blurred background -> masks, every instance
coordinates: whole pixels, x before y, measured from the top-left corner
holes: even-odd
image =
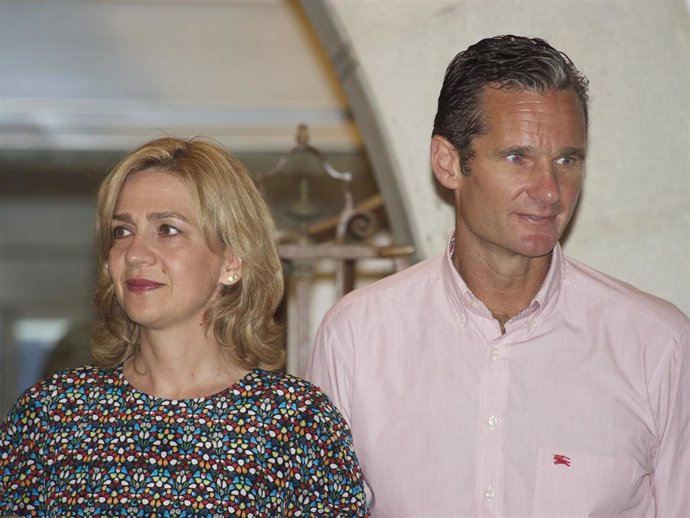
[[[47,372],[88,361],[86,347],[92,310],[94,195],[101,177],[129,150],[151,138],[164,135],[213,137],[238,156],[262,183],[285,242],[333,243],[336,217],[343,207],[343,185],[330,179],[312,153],[294,162],[297,125],[308,124],[309,142],[335,170],[353,173],[348,186],[356,205],[375,213],[375,228],[345,241],[375,247],[411,245],[410,262],[440,253],[452,227],[452,211],[433,183],[428,163],[428,143],[436,99],[446,65],[456,53],[483,36],[510,32],[543,37],[568,54],[590,79],[592,97],[589,164],[583,200],[565,245],[568,253],[600,269],[672,301],[687,313],[690,309],[690,27],[686,0],[511,1],[365,0],[0,0],[0,416],[4,414],[20,392]],[[301,316],[311,337],[324,311],[340,296],[335,262],[321,260],[309,264],[309,305]],[[356,286],[366,284],[401,267],[387,258],[356,262]],[[287,155],[289,164],[276,173],[276,164]]]
[[[352,173],[351,188],[356,201],[367,199],[378,191],[344,95],[315,33],[298,3],[278,0],[224,1],[18,1],[0,2],[0,377],[0,414],[4,414],[19,392],[47,373],[87,361],[86,347],[92,314],[94,196],[100,179],[125,153],[149,139],[166,134],[181,136],[209,135],[237,155],[254,175],[271,171],[295,143],[297,124],[309,124],[310,144],[323,151],[334,168]],[[284,233],[296,226],[289,209],[299,198],[297,174],[313,176],[309,196],[316,220],[335,216],[344,201],[317,163],[290,161],[283,172],[273,175],[263,186]],[[320,273],[327,289],[332,273],[326,263]]]

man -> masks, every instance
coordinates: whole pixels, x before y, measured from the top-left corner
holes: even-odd
[[[673,517],[690,516],[690,321],[673,306],[564,256],[558,242],[572,214],[582,187],[587,139],[587,81],[568,58],[542,40],[503,35],[481,41],[459,54],[449,65],[439,99],[431,146],[431,164],[438,182],[455,193],[455,230],[444,253],[343,298],[325,317],[318,334],[309,377],[332,397],[350,424],[368,488],[373,517],[534,516]]]

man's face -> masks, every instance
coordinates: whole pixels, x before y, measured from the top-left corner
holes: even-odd
[[[501,257],[540,257],[550,253],[561,236],[574,211],[582,186],[587,132],[582,105],[572,90],[541,93],[504,90],[486,87],[483,97],[484,133],[474,138],[472,145],[473,156],[468,163],[470,170],[459,176],[455,191],[457,241],[478,253]]]

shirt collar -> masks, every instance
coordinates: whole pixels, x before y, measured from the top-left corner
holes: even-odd
[[[453,264],[453,254],[455,246],[455,233],[452,231],[442,260],[445,291],[451,305],[458,311],[460,320],[464,322],[467,311],[480,316],[492,318],[490,313],[483,304],[472,293]],[[537,318],[541,319],[544,315],[544,311],[554,306],[561,288],[562,281],[564,274],[565,261],[561,246],[557,243],[552,253],[550,267],[542,285],[532,301],[525,310],[511,320],[516,320],[530,316],[533,320]]]

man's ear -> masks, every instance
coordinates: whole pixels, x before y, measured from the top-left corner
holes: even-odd
[[[224,267],[222,268],[220,277],[218,282],[223,285],[230,286],[237,283],[242,278],[242,259],[237,256],[230,250],[226,250],[224,253]]]
[[[461,172],[460,161],[458,153],[453,145],[444,137],[438,135],[434,135],[431,140],[431,148],[430,153],[432,169],[436,178],[440,184],[449,189],[455,190],[459,189]]]

